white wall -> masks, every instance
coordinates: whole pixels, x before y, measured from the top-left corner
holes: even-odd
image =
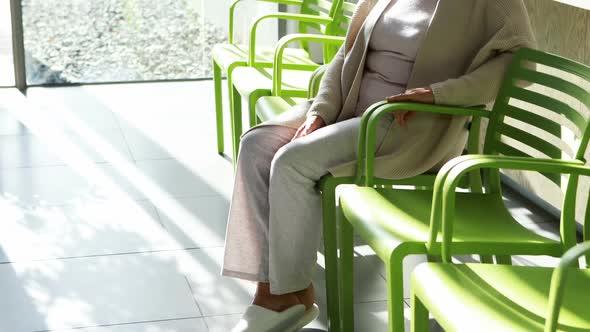
[[[9,0],[0,0],[0,86],[14,86],[14,74],[12,58],[11,28]]]

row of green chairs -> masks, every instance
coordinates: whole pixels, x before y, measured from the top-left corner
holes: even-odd
[[[574,212],[578,177],[587,173],[583,157],[589,139],[588,122],[578,111],[561,101],[522,86],[520,82],[525,81],[560,91],[576,99],[590,108],[590,98],[587,92],[573,83],[552,75],[545,68],[566,72],[590,81],[590,75],[587,67],[569,60],[532,50],[520,50],[508,72],[494,108],[491,112],[477,108],[465,108],[431,105],[377,103],[363,117],[359,146],[359,160],[357,176],[340,178],[327,176],[320,181],[317,188],[322,192],[329,329],[333,331],[349,331],[354,326],[352,310],[352,228],[365,239],[387,266],[390,331],[404,330],[402,260],[409,254],[423,254],[433,261],[450,259],[450,246],[440,245],[449,229],[456,231],[447,239],[452,245],[454,254],[478,254],[484,263],[492,263],[494,255],[497,263],[510,264],[512,255],[522,254],[559,256],[575,244]],[[399,109],[473,117],[467,151],[469,155],[453,160],[437,174],[427,174],[399,181],[375,178],[372,173],[376,122],[385,114]],[[500,168],[536,170],[557,184],[561,184],[561,176],[551,172],[571,174],[566,184],[566,195],[561,223],[561,241],[553,241],[533,233],[518,224],[509,214],[502,201],[499,172]],[[553,115],[544,116],[521,105],[514,106],[512,99],[543,108],[550,114],[561,116],[578,137],[578,145],[564,154],[559,145],[546,142],[505,120],[509,119],[528,124],[561,139],[562,124]],[[275,117],[302,99],[287,97],[276,94],[258,99],[256,106],[256,117],[264,121]],[[532,158],[526,151],[501,140],[502,135],[553,158]],[[488,119],[490,123],[484,147],[484,155],[478,155],[480,123],[482,119]],[[318,67],[314,73],[306,92],[308,99],[314,96],[325,67]],[[343,186],[339,204],[341,208],[337,210],[336,187],[343,184],[355,184],[363,186]],[[344,217],[340,233],[336,232],[337,215]],[[420,190],[394,189],[395,185],[411,185]],[[459,183],[471,191],[458,193],[454,190]],[[570,160],[560,159],[569,152]],[[536,70],[531,68],[530,63],[537,64]],[[479,178],[483,168],[484,182]]]
[[[271,13],[255,18],[251,26],[248,45],[238,45],[234,40],[234,18],[237,7],[242,0],[237,0],[230,7],[230,31],[229,44],[217,44],[212,48],[216,112],[218,153],[224,154],[222,88],[221,90],[222,72],[227,74],[232,141],[234,164],[236,159],[242,128],[242,97],[247,97],[250,114],[250,127],[259,122],[255,113],[255,103],[260,97],[273,95],[289,98],[302,98],[307,97],[309,83],[313,72],[321,65],[313,61],[310,50],[310,43],[323,43],[323,63],[329,63],[342,43],[355,6],[342,0],[329,1],[325,0],[257,0],[260,1],[299,6],[299,13]],[[284,36],[276,46],[268,48],[257,47],[256,39],[260,24],[270,19],[291,20],[298,22],[298,34]],[[299,47],[292,47],[294,43],[298,43]]]
[[[575,61],[529,49],[521,49],[516,55],[508,70],[492,112],[478,109],[404,103],[374,105],[363,116],[360,138],[357,177],[350,179],[326,178],[326,182],[357,183],[339,186],[339,207],[335,210],[333,186],[323,188],[324,203],[325,253],[328,283],[336,286],[328,287],[328,308],[332,326],[339,331],[354,330],[353,299],[353,232],[357,233],[376,253],[386,266],[388,294],[389,331],[404,331],[403,260],[409,255],[425,255],[431,262],[451,262],[451,255],[480,255],[483,263],[492,263],[495,255],[496,263],[510,265],[512,255],[545,255],[558,257],[577,244],[575,214],[579,176],[590,176],[590,170],[584,158],[590,138],[590,118],[564,101],[550,96],[537,87],[544,87],[576,100],[590,110],[590,93],[570,79],[566,80],[553,74],[560,71],[590,83],[590,68]],[[374,177],[375,128],[382,115],[397,110],[406,110],[463,116],[489,120],[482,154],[469,154],[449,161],[436,175],[426,175],[407,181],[422,184],[413,189],[394,187],[390,183]],[[462,304],[481,308],[487,305],[502,316],[508,309],[496,309],[496,303],[473,304],[474,300],[507,302],[506,297],[484,296],[467,297],[476,283],[482,287],[476,291],[487,292],[492,288],[481,284],[497,275],[510,287],[510,282],[517,286],[519,278],[526,278],[520,284],[533,283],[541,279],[526,277],[532,274],[518,268],[510,269],[504,266],[458,267],[428,265],[417,270],[415,276],[416,330],[426,330],[424,305],[451,330],[462,330],[453,326],[463,326],[455,320],[470,320],[461,314]],[[500,169],[524,170],[538,172],[565,189],[558,241],[541,236],[520,225],[505,207],[501,193]],[[578,320],[570,319],[559,329],[574,331],[587,330],[590,326],[587,317]],[[518,298],[539,299],[539,291],[531,287],[519,291]],[[589,200],[584,231],[585,239],[590,239],[590,204]],[[568,128],[576,137],[575,142],[562,139],[562,127]],[[542,131],[554,137],[549,143],[533,133]],[[457,190],[458,184],[467,179],[471,190]],[[588,312],[575,305],[570,316]],[[472,137],[479,132],[477,120],[471,132]],[[485,321],[481,326],[467,331],[485,330]],[[478,184],[478,174],[483,174],[483,183]],[[449,301],[456,305],[441,309]],[[336,219],[340,221],[336,237]],[[574,298],[574,302],[583,300],[583,296]],[[334,269],[340,273],[335,278]],[[538,153],[545,157],[533,157]]]

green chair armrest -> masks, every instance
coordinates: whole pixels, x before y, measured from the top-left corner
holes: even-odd
[[[372,105],[365,113],[361,121],[361,127],[359,137],[359,149],[357,167],[357,180],[364,176],[364,186],[372,186],[374,179],[374,164],[376,144],[376,129],[379,121],[385,114],[400,110],[434,113],[461,116],[469,116],[473,117],[486,118],[490,116],[490,112],[484,109],[473,107],[462,107],[415,103],[390,103],[383,101]]]
[[[249,47],[248,66],[255,66],[256,52],[256,38],[258,26],[260,23],[268,19],[292,20],[297,21],[304,22],[308,22],[322,24],[330,24],[333,20],[332,18],[325,16],[311,15],[307,14],[285,13],[273,13],[269,14],[265,14],[255,18],[254,23],[252,24],[250,32]]]
[[[243,0],[236,0],[230,5],[229,12],[229,43],[232,44],[234,43],[234,27],[235,13],[235,9],[238,3],[245,1]],[[255,0],[258,2],[266,2],[282,4],[289,5],[301,6],[304,2],[301,0]]]
[[[455,191],[462,176],[471,171],[481,169],[508,169],[526,171],[531,171],[590,176],[590,167],[586,166],[584,162],[577,160],[562,160],[490,155],[465,155],[453,159],[440,170],[435,181],[433,203],[431,215],[431,232],[428,247],[432,246],[436,240],[439,228],[438,220],[442,220],[442,230],[443,236],[442,253],[444,261],[450,261],[453,232],[453,223],[455,196]],[[575,201],[571,200],[563,203],[562,225],[563,241],[566,248],[572,247],[576,243],[574,218],[573,214],[575,210]],[[575,186],[571,186],[576,191]]]
[[[308,34],[291,34],[280,39],[276,47],[275,51],[273,69],[273,84],[272,95],[277,96],[281,96],[283,63],[283,55],[286,48],[291,43],[299,41],[318,42],[325,44],[333,44],[340,45],[345,42],[345,37],[335,36],[331,36]]]
[[[318,92],[321,82],[322,79],[327,69],[327,65],[325,64],[320,66],[315,70],[310,79],[310,83],[308,89],[308,99],[316,98],[315,97]]]
[[[589,253],[590,253],[590,242],[584,242],[568,250],[562,257],[558,266],[553,271],[549,296],[549,304],[547,312],[547,317],[544,332],[552,332],[556,331],[558,325],[558,321],[561,304],[563,300],[567,275],[570,267],[577,263],[580,257]]]

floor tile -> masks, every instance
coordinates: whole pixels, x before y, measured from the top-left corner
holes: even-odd
[[[72,259],[43,261],[0,265],[0,305],[3,309],[3,317],[0,321],[0,331],[20,332],[93,326],[193,317],[200,317],[200,312],[192,297],[185,277],[177,271],[171,261],[156,255],[135,254]]]
[[[54,154],[34,136],[28,135],[4,135],[0,137],[0,169],[25,167],[58,165],[63,164],[62,160]]]
[[[101,200],[121,195],[136,199],[146,199],[139,189],[130,181],[129,174],[121,174],[113,165],[103,164],[85,163],[74,169],[67,166],[58,166],[11,169],[0,170],[0,191],[3,197],[15,201],[22,206],[58,205],[73,204],[80,200]],[[140,174],[136,169],[130,169],[133,174]]]
[[[64,160],[60,157],[69,152],[53,144],[48,144],[46,137],[41,138],[31,135],[0,135],[0,168],[4,169],[8,168],[27,167],[59,165],[64,165]],[[92,133],[98,142],[98,146],[86,141],[77,134],[69,131],[64,133],[69,141],[77,142],[75,148],[80,150],[84,157],[95,162],[106,162],[110,153],[116,153],[128,160],[132,159],[126,143],[119,129],[113,130],[103,130],[99,133]],[[59,149],[57,152],[53,149]]]
[[[98,181],[93,181],[96,190],[101,196],[108,197],[113,194],[122,194],[130,198],[138,200],[146,200],[151,194],[151,188],[153,184],[152,179],[141,170],[135,163],[124,161],[116,165],[107,163],[97,164],[99,171],[106,176],[106,182],[95,183]],[[83,175],[88,178],[88,175]]]
[[[223,256],[223,248],[208,248],[204,249],[199,249],[189,250],[190,257],[186,257],[179,259],[180,269],[186,274],[191,286],[193,294],[204,316],[214,316],[243,313],[252,300],[256,286],[255,283],[221,276],[221,268]]]
[[[511,188],[507,186],[503,186],[503,190],[504,203],[514,218],[522,224],[534,224],[554,222],[558,222],[558,219],[542,209],[533,205]]]
[[[200,82],[191,86],[178,87],[181,89],[191,89],[191,100],[187,100],[187,96],[182,96],[177,100],[165,99],[166,105],[162,105],[162,91],[154,95],[158,98],[149,99],[149,103],[142,101],[146,107],[131,107],[117,108],[115,112],[134,156],[135,160],[143,160],[175,158],[182,161],[193,159],[197,156],[209,155],[213,156],[217,150],[216,135],[216,124],[213,98],[210,92],[213,88],[211,82]],[[224,86],[223,103],[225,151],[228,157],[232,152],[231,142],[230,123],[226,90]],[[169,87],[163,91],[168,91],[170,97],[179,93],[169,91]],[[246,119],[243,126],[244,130],[249,127]],[[150,116],[146,117],[145,112],[149,112]],[[247,118],[247,113],[243,118]]]
[[[169,82],[150,84],[131,84],[123,86],[110,85],[87,87],[90,92],[111,110],[119,120],[123,120],[122,127],[127,123],[132,126],[141,128],[143,124],[152,123],[157,120],[164,120],[160,125],[167,126],[170,121],[181,120],[193,120],[185,125],[198,125],[202,120],[204,116],[214,116],[214,109],[213,86],[211,81],[203,81],[199,82]],[[146,114],[151,115],[146,118]]]
[[[200,164],[194,163],[188,165],[172,159],[166,160],[161,160],[141,161],[136,164],[146,177],[150,179],[164,192],[171,196],[178,197],[211,196],[217,196],[222,195],[229,198],[233,181],[232,166],[228,162],[217,155],[213,155],[209,160],[201,160]]]
[[[230,331],[239,321],[242,315],[240,314],[235,314],[231,315],[227,315],[215,316],[204,317],[210,332],[225,332]]]
[[[207,328],[204,318],[191,318],[187,319],[183,319],[162,321],[155,321],[140,323],[136,323],[117,325],[68,329],[53,330],[50,332],[206,332],[211,330]]]
[[[380,301],[378,302],[363,303],[355,305],[355,331],[371,331],[373,332],[388,331],[388,320],[387,301]]]
[[[412,271],[420,264],[426,262],[426,257],[423,255],[409,255],[404,259],[403,266],[404,292],[404,298],[409,298],[411,293],[410,284]],[[370,258],[369,261],[372,266],[372,271],[379,274],[383,280],[387,279],[387,274],[385,265],[368,245],[363,245],[361,239],[355,248],[355,252],[360,255],[365,256],[365,258]],[[386,299],[386,287],[383,291],[384,296],[383,300]],[[374,298],[372,299],[367,299],[367,301],[375,301],[380,299]],[[387,285],[384,280],[382,284]]]
[[[174,148],[178,149],[178,140],[183,145],[194,145],[191,141],[183,139],[170,139],[168,133],[160,133],[165,130],[159,128],[157,133],[153,130],[142,129],[131,127],[125,128],[123,130],[125,138],[129,145],[134,160],[139,161],[157,159],[169,159],[174,157],[174,151],[170,151]]]
[[[551,267],[555,267],[559,264],[560,258],[553,257],[549,256],[534,256],[520,255],[518,256],[513,256],[512,260],[514,265],[523,266],[534,266]]]
[[[387,289],[385,280],[381,275],[377,264],[379,260],[377,256],[354,257],[354,274],[353,278],[354,284],[354,299],[355,303],[370,302],[383,300],[387,300]],[[316,292],[322,300],[325,298],[325,272],[323,268],[317,268],[314,280],[314,284],[316,288]]]
[[[119,125],[116,118],[111,110],[111,106],[93,91],[94,87],[45,88],[41,87],[27,89],[27,99],[31,102],[39,106],[38,116],[47,115],[51,115],[48,117],[43,117],[49,120],[52,125],[66,128],[81,124],[91,129],[119,129]]]
[[[149,118],[142,114],[137,115],[141,119],[120,119],[121,127],[135,159],[142,160],[176,158],[180,160],[196,155],[200,156],[209,155],[216,150],[216,130],[215,119],[213,115],[200,115],[192,110],[183,112],[176,110],[173,115],[168,112],[154,111]]]
[[[175,199],[177,206],[170,207],[162,205],[157,207],[160,216],[166,230],[183,248],[195,248],[223,246],[224,242],[229,206],[229,202],[227,198],[222,196],[208,196],[210,197],[187,198],[181,198]]]
[[[377,301],[373,302],[355,304],[355,331],[388,332],[388,305],[386,301]],[[411,327],[410,324],[411,311],[409,306],[405,306],[404,312],[405,320],[405,331],[409,332]],[[430,332],[442,332],[434,320],[431,320]]]
[[[53,167],[26,168],[5,170],[0,170],[0,186],[3,196],[8,199],[16,201],[20,205],[34,206],[66,204],[82,197],[92,196],[93,191],[91,187],[83,178],[68,167],[64,166],[57,166]]]
[[[376,260],[378,260],[377,256],[360,256],[355,258],[355,264],[353,281],[354,283],[354,293],[355,309],[361,303],[373,302],[378,301],[383,301],[387,299],[387,291],[385,281],[380,274]],[[316,302],[320,309],[320,316],[307,327],[311,328],[322,329],[327,329],[327,314],[326,289],[324,264],[323,257],[319,254],[318,265],[313,280],[316,293]]]
[[[87,132],[77,132],[70,130],[65,133],[70,141],[75,141],[86,157],[98,163],[109,163],[121,158],[129,161],[133,160],[130,150],[124,137],[120,129],[98,129]]]
[[[542,236],[559,242],[560,238],[559,224],[550,222],[541,222],[539,223],[523,224],[524,227]]]
[[[18,121],[8,109],[4,106],[0,105],[0,135],[26,135],[31,133],[22,123]]]
[[[4,216],[0,228],[0,262],[13,262],[17,261],[127,253],[174,249],[181,247],[175,240],[164,232],[155,208],[148,201],[117,201],[97,202],[79,201],[76,205],[62,206],[48,206],[28,207],[20,206],[15,202],[3,199],[0,203],[0,213]]]

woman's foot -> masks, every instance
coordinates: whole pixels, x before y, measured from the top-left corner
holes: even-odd
[[[308,310],[314,305],[315,301],[315,290],[312,282],[306,289],[299,291],[295,293],[299,300],[301,304],[305,304],[306,310]]]
[[[304,304],[307,311],[312,307],[315,302],[315,297],[313,283],[306,289],[291,293],[279,295],[274,295],[270,293],[270,285],[267,283],[258,283],[258,285],[253,304],[278,312],[281,312],[297,304]]]

